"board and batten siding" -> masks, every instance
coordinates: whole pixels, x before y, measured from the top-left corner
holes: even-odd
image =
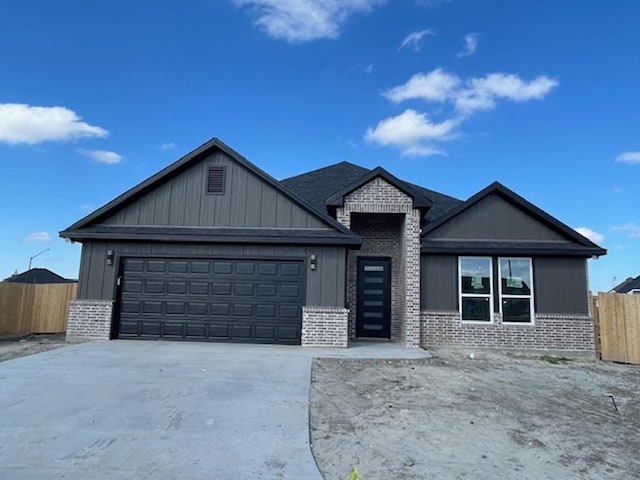
[[[545,314],[588,314],[588,289],[586,265],[586,259],[571,257],[533,257],[534,295],[536,313]],[[451,255],[421,255],[421,310],[458,311],[458,257]],[[494,257],[494,309],[498,312],[498,282],[497,257]]]
[[[588,301],[588,285],[586,264],[587,260],[583,258],[572,258],[538,257],[533,259],[534,279],[535,290],[534,291],[537,313],[562,314],[589,314]]]
[[[425,235],[427,239],[473,240],[492,240],[555,241],[561,241],[570,242],[565,237],[541,223],[497,194],[492,194],[473,205],[463,212]]]
[[[215,152],[142,196],[101,222],[106,225],[145,226],[229,227],[278,228],[330,228],[324,223],[222,152]],[[225,185],[224,194],[206,194],[208,166],[225,166]]]
[[[421,255],[421,310],[450,311],[454,311],[458,309],[457,291],[458,287],[457,276],[457,257],[452,255]]]
[[[164,256],[177,256],[195,258],[203,257],[266,258],[290,257],[306,260],[306,306],[337,307],[345,307],[345,279],[346,247],[312,246],[274,246],[242,245],[195,244],[145,243],[123,242],[87,242],[83,244],[78,286],[78,300],[115,300],[115,292],[119,261],[123,257],[132,257],[149,255]],[[113,250],[115,257],[113,265],[107,265],[106,260],[107,250]],[[316,270],[309,270],[308,261],[311,254],[316,255]]]

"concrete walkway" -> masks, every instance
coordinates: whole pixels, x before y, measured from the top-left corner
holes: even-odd
[[[130,341],[113,341],[73,345],[22,358],[0,363],[0,478],[15,479],[221,479],[294,479],[321,480],[309,447],[308,418],[308,398],[311,362],[314,356],[357,358],[423,358],[429,355],[421,350],[408,350],[395,345],[358,343],[347,349],[312,349],[299,347]]]

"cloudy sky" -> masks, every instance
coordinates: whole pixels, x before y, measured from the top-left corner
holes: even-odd
[[[380,165],[400,177],[464,200],[496,179],[609,250],[609,255],[590,263],[592,289],[605,290],[629,276],[640,275],[640,210],[637,205],[640,182],[640,98],[638,92],[640,3],[635,0],[494,1],[490,0],[201,0],[146,2],[114,0],[109,2],[26,0],[4,5],[0,31],[0,190],[4,198],[0,212],[0,278],[27,269],[29,258],[49,248],[32,262],[70,277],[77,277],[80,248],[61,241],[56,233],[215,135],[279,179],[346,159],[369,168]]]

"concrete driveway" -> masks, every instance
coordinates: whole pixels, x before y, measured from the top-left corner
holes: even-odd
[[[230,479],[321,479],[309,448],[308,405],[311,360],[314,356],[399,357],[423,356],[426,352],[387,346],[367,346],[343,350],[272,346],[126,341],[113,341],[68,346],[31,356],[0,363],[0,478],[15,479]]]

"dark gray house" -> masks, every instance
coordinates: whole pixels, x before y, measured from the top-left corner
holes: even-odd
[[[588,300],[587,259],[607,252],[502,185],[495,182],[464,202],[401,180],[381,168],[371,170],[343,162],[279,182],[215,138],[60,233],[62,237],[83,243],[77,300],[71,303],[67,333],[68,337],[197,340],[347,346],[352,338],[384,338],[411,347],[445,344],[489,347],[594,350],[594,335]]]
[[[4,282],[12,283],[35,284],[50,284],[71,283],[75,283],[77,280],[67,279],[45,268],[34,268],[18,274],[15,274],[5,279]]]
[[[639,274],[636,278],[630,277],[614,287],[611,292],[627,294],[640,294],[640,276]]]

